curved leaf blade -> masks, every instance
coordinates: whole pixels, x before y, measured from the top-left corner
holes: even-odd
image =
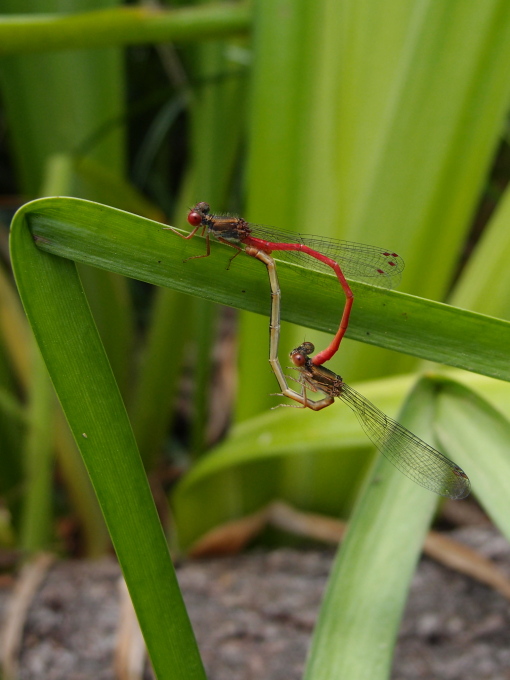
[[[211,256],[197,261],[182,261],[192,256],[205,253],[205,244],[200,237],[185,241],[162,229],[160,224],[107,206],[72,198],[45,198],[25,205],[22,210],[35,240],[41,250],[149,282],[261,314],[269,314],[269,293],[265,273],[253,258],[241,257],[236,259],[229,271],[224,271],[233,252],[225,245],[213,243]],[[510,380],[510,367],[507,349],[510,345],[510,323],[439,303],[391,291],[380,290],[361,283],[353,283],[356,299],[347,335],[357,340],[501,379]],[[329,332],[336,330],[343,300],[335,279],[331,277],[333,295],[325,294],[323,281],[328,276],[307,272],[306,286],[303,286],[302,268],[279,263],[279,275],[284,297],[282,318],[301,325]]]
[[[80,283],[74,263],[42,252],[35,247],[25,220],[26,214],[23,208],[15,216],[11,233],[11,255],[18,289],[47,367],[76,441],[84,460],[106,520],[158,679],[171,678],[204,680],[205,676],[188,617],[181,596],[166,543],[125,408]]]
[[[420,554],[423,541],[437,503],[437,497],[409,481],[381,456],[377,461],[369,482],[355,509],[346,538],[338,553],[320,611],[304,678],[308,680],[325,680],[334,677],[344,677],[353,680],[368,678],[372,680],[387,678],[391,667],[393,650],[411,579]],[[433,397],[430,387],[420,382],[413,392],[398,420],[422,437],[430,440]]]

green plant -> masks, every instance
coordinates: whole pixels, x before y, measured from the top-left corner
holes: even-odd
[[[156,223],[100,205],[74,199],[54,198],[27,203],[17,214],[12,227],[11,252],[18,289],[58,395],[85,462],[109,529],[154,662],[164,671],[171,659],[159,647],[163,640],[153,628],[167,610],[175,610],[180,597],[127,416],[88,307],[73,261],[86,263],[162,285],[169,285],[221,299],[234,291],[246,309],[260,304],[260,287],[264,293],[262,268],[250,258],[243,259],[226,284],[211,287],[211,275],[224,265],[218,251],[205,262],[198,275],[183,263],[183,251],[196,252],[201,242],[186,244],[170,237]],[[222,497],[228,505],[227,487],[214,476],[239,464],[251,466],[260,458],[299,455],[289,436],[293,426],[298,432],[302,449],[306,451],[305,427],[328,438],[337,455],[342,436],[353,446],[344,424],[341,429],[333,409],[328,410],[330,429],[312,413],[300,428],[296,412],[267,416],[275,430],[269,440],[263,423],[253,423],[254,429],[245,427],[241,435],[255,447],[231,437],[230,444],[233,450],[207,457],[184,481],[176,498],[177,506],[190,488],[202,505],[208,494],[196,481],[205,481],[215,495],[223,487]],[[383,513],[384,502],[391,504],[397,523],[405,503],[416,506],[418,498],[424,498],[420,532],[412,522],[401,523],[401,530],[409,532],[415,540],[407,545],[407,578],[417,556],[420,537],[427,528],[436,499],[410,482],[381,460],[372,477],[386,480],[368,486],[355,514],[363,528],[374,513]],[[485,353],[478,347],[480,366],[486,365],[501,341],[510,341],[510,323],[450,308],[449,331],[455,338],[461,330],[469,336],[475,331],[488,338]],[[479,492],[507,532],[505,474],[508,462],[501,458],[501,447],[510,434],[510,424],[500,417],[502,435],[495,445],[496,463],[488,487]],[[439,319],[446,310],[403,294],[372,290],[373,299],[396,297],[401,310],[407,302],[415,305],[414,320],[436,331],[429,358],[447,348]],[[433,436],[434,381],[429,380],[409,403],[409,413],[415,412],[416,424],[404,413],[404,422],[430,440]],[[473,404],[476,412],[486,412],[490,421],[499,417],[456,386],[449,392]],[[384,540],[379,536],[379,544],[390,552],[390,544],[401,545],[402,533],[392,531],[393,523],[389,522]],[[282,281],[300,282],[299,267],[282,266]],[[300,311],[301,299],[288,293],[287,316]],[[482,469],[490,461],[473,458],[475,489]],[[328,301],[315,308],[315,325],[320,327]],[[365,310],[352,325],[371,323],[370,311]],[[189,527],[193,517],[202,517],[200,511],[179,519],[182,527]],[[476,348],[463,354],[461,365],[468,369]],[[176,646],[191,650],[187,632]],[[443,442],[451,435],[446,411]],[[371,533],[361,529],[359,535],[363,544],[370,539]],[[210,523],[222,519],[210,511],[205,520]],[[340,625],[337,617],[328,624],[326,608],[324,627]],[[494,488],[501,486],[499,499],[494,506]],[[508,378],[506,366],[500,365],[499,375]],[[409,341],[409,330],[402,323],[401,332]],[[456,458],[463,464],[464,451],[456,451]],[[450,360],[458,362],[458,355],[452,350]],[[152,556],[140,562],[140,552]],[[452,409],[458,409],[458,400],[454,399]],[[396,621],[400,610],[392,610]],[[154,615],[157,600],[160,614]]]
[[[231,191],[237,204],[243,185],[246,218],[395,248],[407,261],[405,288],[421,298],[355,286],[356,301],[348,337],[366,342],[346,345],[334,366],[348,381],[380,378],[359,390],[394,417],[404,400],[403,423],[451,455],[471,475],[475,492],[500,528],[508,534],[505,448],[510,444],[508,387],[497,382],[456,372],[419,378],[421,358],[508,380],[509,323],[422,298],[451,299],[464,307],[502,317],[508,316],[508,294],[500,283],[508,256],[508,199],[506,195],[455,288],[450,287],[500,136],[509,101],[510,7],[502,0],[466,3],[259,0],[253,9],[251,54],[244,39],[248,15],[244,6],[223,25],[237,36],[224,43],[202,44],[184,54],[194,87],[180,86],[172,111],[189,107],[191,156],[179,198],[169,202],[179,216],[196,196],[221,209]],[[126,285],[111,277],[111,271],[265,315],[270,304],[264,270],[256,261],[240,256],[226,276],[223,246],[215,244],[211,258],[183,265],[182,259],[203,249],[201,241],[182,242],[147,220],[95,204],[68,199],[47,199],[28,204],[17,213],[12,236],[13,265],[23,302],[98,495],[159,677],[202,677],[202,670],[126,414],[72,262],[87,263],[110,272],[89,286],[90,302],[108,351],[119,340],[103,320],[126,299]],[[242,313],[237,427],[221,446],[197,463],[176,489],[173,500],[182,545],[187,546],[215,524],[250,511],[275,496],[285,496],[304,507],[346,513],[354,506],[350,535],[335,565],[314,640],[306,677],[385,677],[409,580],[436,500],[380,461],[371,470],[368,445],[349,414],[340,417],[338,405],[318,414],[283,410],[257,415],[273,404],[274,381],[266,364],[267,319]],[[130,305],[122,323],[120,361],[115,371],[129,405],[147,466],[157,460],[169,419],[167,395],[164,415],[141,407],[153,395],[165,395],[165,379],[173,380],[190,321],[172,344],[181,309],[173,291],[158,293],[151,338],[144,350],[144,369],[133,392],[125,378],[132,332]],[[286,320],[328,332],[338,323],[338,299],[324,296],[313,277],[304,288],[298,269],[282,265],[283,311]],[[25,171],[33,194],[41,185],[41,171],[78,184],[127,196],[127,185],[118,172],[65,160],[52,166],[43,153],[36,166]],[[203,449],[204,391],[213,311],[200,301],[200,377],[193,437],[195,458]],[[41,19],[28,17],[8,50],[23,52],[24,35],[41,30]],[[242,133],[246,132],[245,177],[233,184]],[[298,344],[304,331],[284,330],[282,352]],[[252,56],[249,106],[245,106],[245,66]],[[116,44],[138,40],[118,22]],[[162,182],[151,175],[150,191],[163,202]],[[59,19],[51,17],[43,22],[56,41]],[[57,47],[71,46],[73,18]],[[94,46],[94,30],[80,34],[81,46]],[[98,13],[75,19],[101,26]],[[142,215],[152,209],[134,195]],[[485,396],[487,402],[465,388],[463,381]],[[197,37],[188,24],[183,40]],[[197,7],[194,28],[204,27]],[[122,12],[111,9],[108,17],[120,20]],[[173,120],[170,109],[162,111],[162,120]],[[98,296],[103,279],[109,296]],[[25,164],[30,151],[19,151]],[[405,370],[407,377],[387,377]],[[367,611],[374,614],[367,628]]]

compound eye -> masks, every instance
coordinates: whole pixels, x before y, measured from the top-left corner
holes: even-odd
[[[303,342],[303,344],[298,349],[302,350],[304,354],[309,355],[313,353],[315,348],[312,342]]]
[[[208,203],[204,202],[198,202],[200,203],[196,204],[195,209],[203,214],[208,214],[210,210],[210,207]]]
[[[187,217],[187,220],[190,225],[195,227],[200,225],[202,221],[202,216],[197,211],[193,210],[191,211],[190,211]]]
[[[291,353],[290,357],[295,366],[298,367],[305,365],[306,361],[306,356],[303,354],[298,352],[296,353]]]

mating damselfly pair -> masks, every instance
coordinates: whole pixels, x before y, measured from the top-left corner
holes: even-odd
[[[292,399],[297,404],[279,404],[318,411],[330,406],[337,398],[344,402],[356,415],[365,433],[381,453],[404,474],[418,484],[442,496],[457,499],[465,498],[470,492],[470,482],[463,470],[448,458],[381,411],[362,395],[345,383],[341,377],[323,366],[338,350],[347,329],[354,298],[346,277],[360,280],[389,288],[396,287],[404,266],[402,259],[395,253],[386,249],[339,240],[299,234],[263,225],[252,224],[239,217],[211,214],[208,203],[199,202],[189,211],[187,220],[194,229],[186,236],[169,226],[180,238],[191,239],[199,232],[206,238],[206,253],[187,259],[195,259],[210,256],[210,235],[237,250],[232,259],[242,252],[263,262],[268,270],[271,291],[270,348],[269,361],[280,387],[280,395]],[[345,295],[345,303],[338,330],[330,346],[313,356],[314,348],[312,343],[306,342],[290,352],[290,358],[299,376],[300,392],[290,389],[278,359],[281,295],[273,252],[277,252],[282,258],[321,272],[334,272]],[[322,398],[314,401],[307,396],[307,391],[322,394]]]

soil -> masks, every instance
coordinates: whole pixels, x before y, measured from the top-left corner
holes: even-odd
[[[282,549],[271,552],[253,552],[233,557],[182,563],[178,569],[179,579],[205,664],[209,680],[297,680],[302,677],[307,649],[333,557],[333,551],[302,551]],[[415,575],[398,642],[392,680],[510,680],[510,607],[508,601],[491,589],[436,563],[424,557]],[[61,561],[52,566],[32,602],[24,631],[21,655],[20,680],[114,680],[113,656],[119,612],[119,568],[112,558],[96,561]],[[492,529],[470,529],[454,531],[454,537],[477,549],[510,575],[510,545]],[[0,620],[4,620],[10,588],[5,586],[0,589]]]

